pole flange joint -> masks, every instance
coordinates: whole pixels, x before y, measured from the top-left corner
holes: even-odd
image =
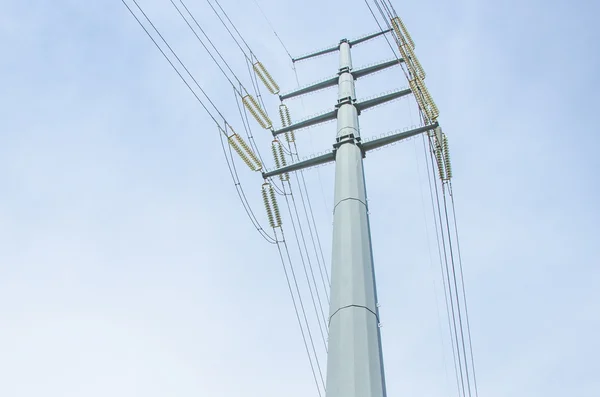
[[[338,76],[343,74],[344,73],[352,73],[350,72],[350,68],[349,66],[345,66],[341,68],[340,68],[338,72]]]
[[[338,103],[335,106],[336,111],[338,109],[343,105],[348,104],[352,104],[357,101],[351,98],[353,97],[350,96],[346,96],[348,97],[345,97],[338,99]]]
[[[343,135],[339,137],[336,137],[336,142],[333,146],[333,154],[335,159],[337,151],[341,146],[348,143],[353,144],[358,147],[361,151],[363,159],[365,158],[366,152],[362,147],[361,138],[360,136],[355,136],[354,132],[349,134]]]

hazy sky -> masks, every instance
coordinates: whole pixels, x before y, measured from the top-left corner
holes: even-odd
[[[0,86],[0,259],[0,395],[8,397],[179,396],[246,397],[317,396],[276,249],[261,239],[247,219],[226,168],[215,126],[120,1],[3,1],[0,7]],[[454,166],[454,184],[480,396],[599,397],[600,301],[598,133],[594,116],[599,104],[598,5],[591,1],[425,1],[393,3],[416,41],[416,52],[428,74],[426,82],[441,111],[440,121],[449,138]],[[429,259],[434,239],[421,143],[417,138],[370,154],[365,159],[389,396],[456,396],[450,359],[438,265]],[[363,0],[344,2],[259,0],[291,54],[297,55],[378,29]],[[167,0],[138,0],[234,126],[242,131],[231,88]],[[220,0],[248,42],[286,92],[297,85],[288,57],[252,1]],[[330,255],[333,165],[307,171],[307,181],[327,261]],[[365,113],[360,122],[365,138],[418,124],[411,102],[402,100]],[[244,83],[251,86],[243,58],[205,1],[187,2]],[[358,98],[408,85],[398,68],[357,81]],[[328,149],[334,139],[334,123],[296,133],[303,156]],[[294,120],[333,108],[335,89],[289,102]],[[336,55],[297,65],[302,85],[337,73]],[[388,59],[392,53],[381,38],[353,50],[355,67]],[[259,176],[243,170],[241,177],[258,215],[264,221]],[[269,133],[252,124],[260,146],[268,155]],[[268,111],[276,117],[277,99],[267,98]]]

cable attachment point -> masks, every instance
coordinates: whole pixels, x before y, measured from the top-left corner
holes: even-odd
[[[279,107],[279,111],[281,122],[282,128],[288,127],[292,124],[291,121],[290,113],[288,108],[285,104],[281,104]],[[288,131],[285,133],[286,139],[287,142],[290,143],[295,142],[295,133],[292,129],[292,131]]]
[[[237,134],[232,128],[229,124],[228,127],[231,131],[231,135],[228,135],[227,138],[229,145],[236,151],[239,156],[248,166],[252,171],[258,171],[262,170],[262,164],[256,155],[242,137]]]
[[[260,61],[258,61],[252,65],[255,72],[268,90],[273,94],[277,94],[280,92],[280,88],[271,75]]]
[[[287,162],[283,148],[279,140],[275,139],[272,143],[272,151],[275,162],[277,168],[279,168],[287,166]],[[278,175],[282,181],[289,181],[290,177],[288,172]]]
[[[281,227],[281,218],[280,213],[276,199],[275,192],[273,188],[269,183],[265,182],[262,186],[262,195],[268,218],[270,226],[273,228]]]
[[[272,126],[272,122],[253,96],[247,93],[242,99],[243,104],[261,126],[265,129],[270,129]]]

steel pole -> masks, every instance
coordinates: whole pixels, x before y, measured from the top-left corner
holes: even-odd
[[[386,397],[376,292],[363,165],[361,149],[356,145],[359,135],[358,112],[354,104],[356,99],[349,42],[341,41],[339,50],[340,62],[338,94],[337,135],[338,147],[336,152],[332,268],[326,393],[326,397]]]

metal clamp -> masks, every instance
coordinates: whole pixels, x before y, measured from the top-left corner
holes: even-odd
[[[360,136],[355,136],[354,133],[349,133],[351,134],[344,135],[336,138],[336,142],[333,146],[333,154],[335,159],[337,151],[342,145],[348,143],[353,144],[358,147],[361,151],[363,159],[365,156],[365,150],[363,150]]]
[[[350,67],[346,66],[345,66],[341,68],[340,68],[338,72],[338,76],[344,73],[351,73],[350,71]]]
[[[343,105],[348,104],[352,104],[357,100],[353,100],[351,96],[349,96],[342,98],[338,99],[338,103],[335,106],[336,109],[338,109]]]

